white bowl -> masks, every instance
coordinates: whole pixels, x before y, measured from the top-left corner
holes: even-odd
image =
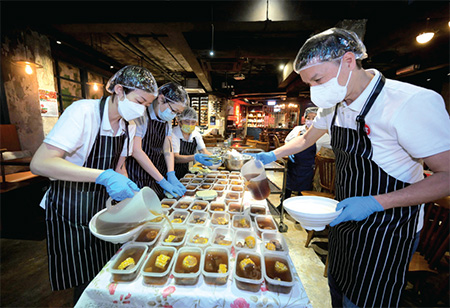
[[[97,232],[96,223],[97,217],[106,211],[108,209],[103,209],[94,215],[94,217],[90,220],[89,224],[89,228],[92,234],[98,238],[105,241],[110,242],[115,244],[124,243],[128,241],[140,231],[144,225],[140,225],[133,229],[125,233],[114,235],[104,235]]]
[[[300,196],[289,198],[283,201],[283,206],[287,213],[300,223],[304,229],[319,231],[324,230],[325,226],[338,217],[342,210],[337,211],[335,210],[338,203],[336,200],[329,198],[314,196]]]

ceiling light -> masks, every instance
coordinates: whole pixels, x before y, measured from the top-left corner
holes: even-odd
[[[272,106],[276,104],[276,101],[274,100],[269,100],[268,102],[267,100],[267,105]]]
[[[236,74],[232,77],[236,80],[243,80],[245,79],[245,75],[241,73],[237,73],[239,74]]]
[[[280,64],[279,66],[279,70],[283,70],[285,66],[284,64]]]
[[[25,66],[25,72],[30,75],[33,73],[33,68],[37,69],[39,68],[43,68],[43,66],[32,61],[26,61],[20,60],[18,61],[14,61],[13,63],[18,65]]]
[[[434,36],[434,32],[427,32],[419,34],[416,38],[417,42],[421,44],[424,44],[430,41]]]
[[[449,20],[448,25],[450,28],[450,22]]]
[[[210,56],[214,56],[214,52],[212,49],[209,53]]]
[[[428,77],[427,82],[431,81],[431,78],[429,78]]]
[[[112,65],[111,64],[110,69],[113,69],[115,67]]]
[[[62,44],[61,41],[57,40],[56,43],[58,44]]]

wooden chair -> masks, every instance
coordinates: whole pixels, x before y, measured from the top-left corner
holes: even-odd
[[[257,141],[256,146],[256,147],[265,151],[266,152],[270,151],[269,150],[269,143],[268,141],[266,142]]]
[[[256,147],[256,146],[258,142],[257,140],[247,139],[246,144],[247,145],[248,145]]]
[[[450,195],[430,203],[426,204],[424,222],[420,237],[420,241],[416,252],[414,253],[410,262],[408,272],[410,275],[415,272],[427,272],[437,276],[439,274],[446,274],[442,282],[435,291],[437,295],[448,290],[449,283],[448,278],[450,274],[448,266],[449,260],[449,249],[450,231],[449,227]],[[414,286],[415,292],[419,291],[421,285],[424,279],[416,279]],[[440,263],[446,258],[443,267]]]
[[[316,196],[325,197],[333,199],[335,198],[335,159],[316,155],[315,160],[315,173],[318,172],[319,174],[319,182],[321,189],[326,191],[301,191],[302,195],[307,196]],[[315,230],[307,230],[307,238],[305,243],[305,247],[308,247],[314,235]],[[327,277],[328,257],[327,259],[324,272],[324,276]]]

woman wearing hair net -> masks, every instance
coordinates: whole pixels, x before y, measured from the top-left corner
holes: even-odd
[[[158,94],[150,106],[146,108],[144,116],[136,120],[137,125],[136,136],[134,142],[132,157],[128,158],[126,162],[126,170],[121,170],[141,188],[147,186],[153,189],[157,194],[160,199],[164,198],[165,191],[175,197],[180,197],[185,194],[186,189],[179,181],[175,175],[174,166],[174,155],[172,141],[172,128],[171,123],[173,119],[185,109],[189,102],[188,94],[182,86],[172,82],[165,84],[158,89]],[[163,176],[166,175],[167,179]]]
[[[336,156],[336,199],[340,201],[336,208],[343,211],[330,225],[328,278],[333,306],[355,307],[383,307],[398,306],[404,284],[409,261],[418,244],[419,233],[423,224],[423,203],[428,202],[450,195],[450,120],[442,96],[431,90],[395,80],[385,79],[380,72],[374,69],[362,69],[361,60],[367,57],[365,47],[355,33],[347,30],[333,28],[312,37],[305,42],[294,61],[295,69],[305,83],[310,85],[311,99],[320,109],[311,129],[284,146],[268,153],[259,153],[255,156],[265,163],[306,149],[316,142],[318,138],[328,131],[331,137],[331,145]],[[422,160],[435,173],[424,179]],[[427,111],[434,115],[433,121],[423,121],[423,109],[426,104]]]
[[[49,273],[52,289],[59,290],[75,287],[74,297],[76,301],[89,282],[110,259],[120,246],[100,240],[91,234],[88,227],[89,221],[94,215],[105,207],[105,202],[109,196],[118,201],[134,196],[134,192],[139,190],[136,184],[123,175],[116,172],[120,155],[127,155],[130,151],[136,127],[133,122],[127,122],[143,115],[145,108],[156,98],[157,88],[155,79],[147,69],[137,66],[126,66],[120,70],[108,81],[107,90],[113,95],[99,99],[85,99],[74,102],[65,110],[32,159],[31,166],[32,172],[52,179],[49,189],[44,197],[46,216],[49,263]]]
[[[189,162],[196,161],[207,166],[211,166],[210,157],[211,153],[207,150],[202,137],[196,127],[198,116],[196,110],[188,106],[177,118],[178,118],[179,125],[173,128],[173,145],[175,156],[175,170],[177,178],[181,178],[189,172]],[[201,153],[196,153],[197,151]]]

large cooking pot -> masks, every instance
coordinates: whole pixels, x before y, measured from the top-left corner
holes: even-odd
[[[244,164],[252,159],[252,156],[244,154],[238,156],[234,156],[230,154],[228,154],[224,156],[226,168],[231,171],[240,171],[240,170]]]

